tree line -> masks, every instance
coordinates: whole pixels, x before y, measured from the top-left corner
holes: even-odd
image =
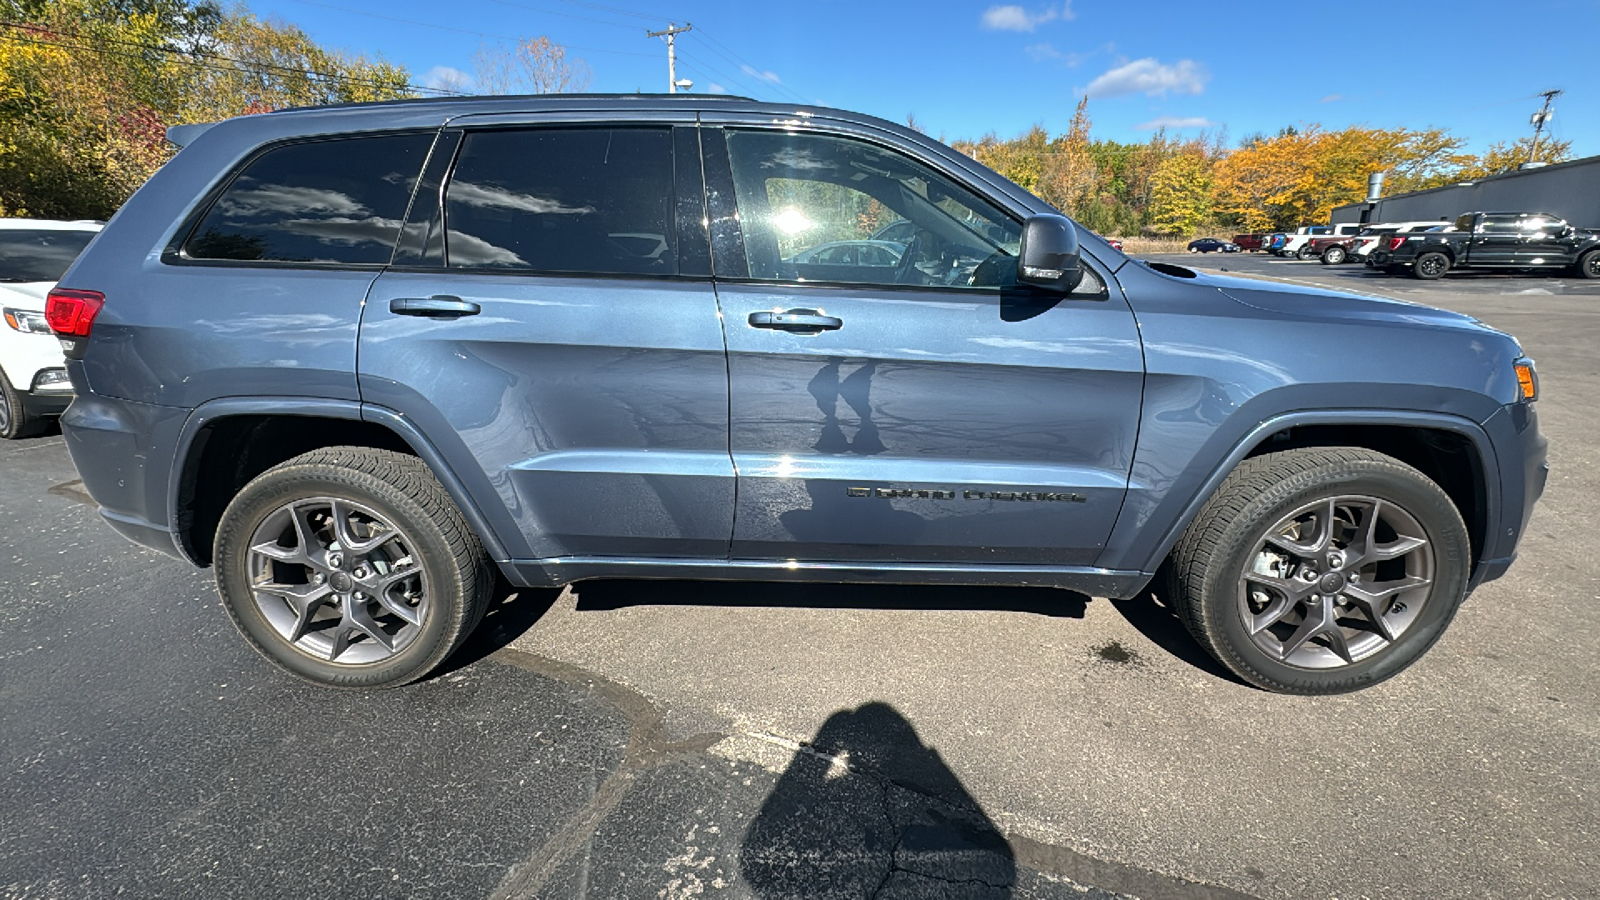
[[[166,127],[290,107],[405,98],[429,94],[581,91],[590,81],[589,67],[546,38],[528,38],[511,47],[485,47],[476,55],[473,80],[431,88],[413,84],[408,69],[376,55],[352,54],[320,46],[293,24],[261,19],[242,6],[224,8],[209,0],[0,0],[0,216],[105,219],[174,152],[164,138]],[[1387,170],[1389,193],[1443,185],[1512,169],[1529,157],[1528,140],[1494,145],[1481,155],[1465,152],[1465,140],[1440,129],[1286,128],[1275,135],[1252,135],[1233,148],[1220,131],[1182,139],[1159,129],[1141,144],[1095,139],[1086,99],[1079,102],[1066,132],[1055,136],[1036,125],[1017,137],[953,141],[955,145],[1103,235],[1191,235],[1210,229],[1266,230],[1327,221],[1332,207],[1363,198],[1368,174]],[[1570,143],[1545,139],[1537,156],[1551,162],[1569,158]]]
[[[1098,233],[1117,236],[1160,235],[1188,238],[1204,231],[1268,231],[1327,222],[1334,207],[1363,200],[1371,173],[1386,172],[1386,194],[1428,189],[1510,171],[1530,159],[1531,139],[1494,143],[1481,155],[1466,151],[1466,140],[1443,129],[1384,129],[1356,126],[1330,131],[1318,125],[1284,128],[1274,135],[1254,134],[1232,148],[1221,131],[1181,139],[1159,129],[1143,144],[1092,138],[1087,100],[1080,100],[1066,132],[1053,137],[1040,125],[1008,140],[989,134],[978,140],[953,141],[954,147],[1003,174]],[[1570,142],[1545,138],[1537,147],[1537,160],[1554,163],[1571,158]]]

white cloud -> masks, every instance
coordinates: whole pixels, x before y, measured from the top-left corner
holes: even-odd
[[[1171,65],[1164,65],[1154,58],[1142,58],[1111,69],[1095,78],[1083,91],[1089,97],[1100,98],[1142,93],[1152,96],[1163,96],[1170,92],[1178,94],[1201,94],[1210,75],[1194,60],[1182,59]]]
[[[1069,1],[1058,5],[1048,6],[1036,13],[1031,13],[1021,6],[1012,4],[991,6],[983,13],[981,19],[983,27],[992,30],[1005,30],[1023,32],[1033,32],[1038,26],[1057,20],[1067,21],[1075,17]]]
[[[1173,130],[1214,127],[1218,124],[1204,117],[1188,117],[1162,116],[1135,126],[1139,130],[1169,129]]]
[[[1329,103],[1338,101],[1343,99],[1341,94],[1332,94],[1322,97],[1319,103]]]
[[[775,72],[769,71],[760,71],[749,65],[741,65],[742,71],[746,74],[753,77],[776,84],[781,82],[779,77]]]
[[[420,86],[438,90],[470,91],[474,83],[470,75],[458,69],[449,66],[437,65],[428,71],[419,81]]]
[[[724,86],[715,82],[709,82],[707,88],[707,92],[714,94],[724,94],[728,93],[728,89]]]

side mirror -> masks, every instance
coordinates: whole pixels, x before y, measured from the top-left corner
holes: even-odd
[[[1059,215],[1039,215],[1028,218],[1024,223],[1018,260],[1017,282],[1068,293],[1078,285],[1083,276],[1079,246],[1075,227],[1069,219]]]

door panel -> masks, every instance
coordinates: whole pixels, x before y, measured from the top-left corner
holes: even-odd
[[[390,271],[379,278],[369,298],[361,334],[360,379],[363,399],[424,422],[435,420],[461,436],[474,460],[520,528],[538,558],[583,555],[725,556],[732,525],[734,474],[728,453],[726,361],[710,284]],[[397,315],[389,310],[392,299],[450,295],[481,306],[481,313],[452,320]]]
[[[403,267],[389,269],[373,285],[362,321],[358,375],[363,401],[393,409],[429,427],[460,436],[469,477],[496,493],[478,502],[503,504],[537,558],[584,556],[725,557],[732,528],[735,476],[728,450],[726,352],[711,282],[697,140],[693,126],[618,127],[603,123],[565,122],[555,127],[468,129],[461,135],[448,180],[430,164],[402,242]]]
[[[733,557],[1092,565],[1122,504],[1133,450],[1142,385],[1142,359],[1131,313],[1122,300],[1063,300],[1018,321],[1007,321],[999,295],[719,284],[718,295],[727,326],[732,393],[731,436],[739,486]],[[839,330],[800,335],[750,326],[750,313],[793,308],[814,309],[842,320]]]

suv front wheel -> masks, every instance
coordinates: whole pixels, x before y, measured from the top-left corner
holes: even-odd
[[[303,454],[264,472],[241,489],[224,513],[216,538],[215,567],[223,603],[240,632],[270,661],[293,674],[324,685],[363,689],[398,686],[421,678],[443,661],[481,620],[496,581],[480,543],[440,484],[418,459],[389,451],[358,447],[334,447]]]
[[[1311,448],[1268,454],[1242,462],[1205,506],[1174,550],[1168,591],[1174,609],[1196,639],[1222,663],[1247,682],[1267,690],[1308,695],[1348,692],[1375,684],[1401,672],[1437,641],[1465,596],[1470,558],[1469,536],[1455,505],[1440,487],[1416,469],[1384,454],[1357,448]]]

